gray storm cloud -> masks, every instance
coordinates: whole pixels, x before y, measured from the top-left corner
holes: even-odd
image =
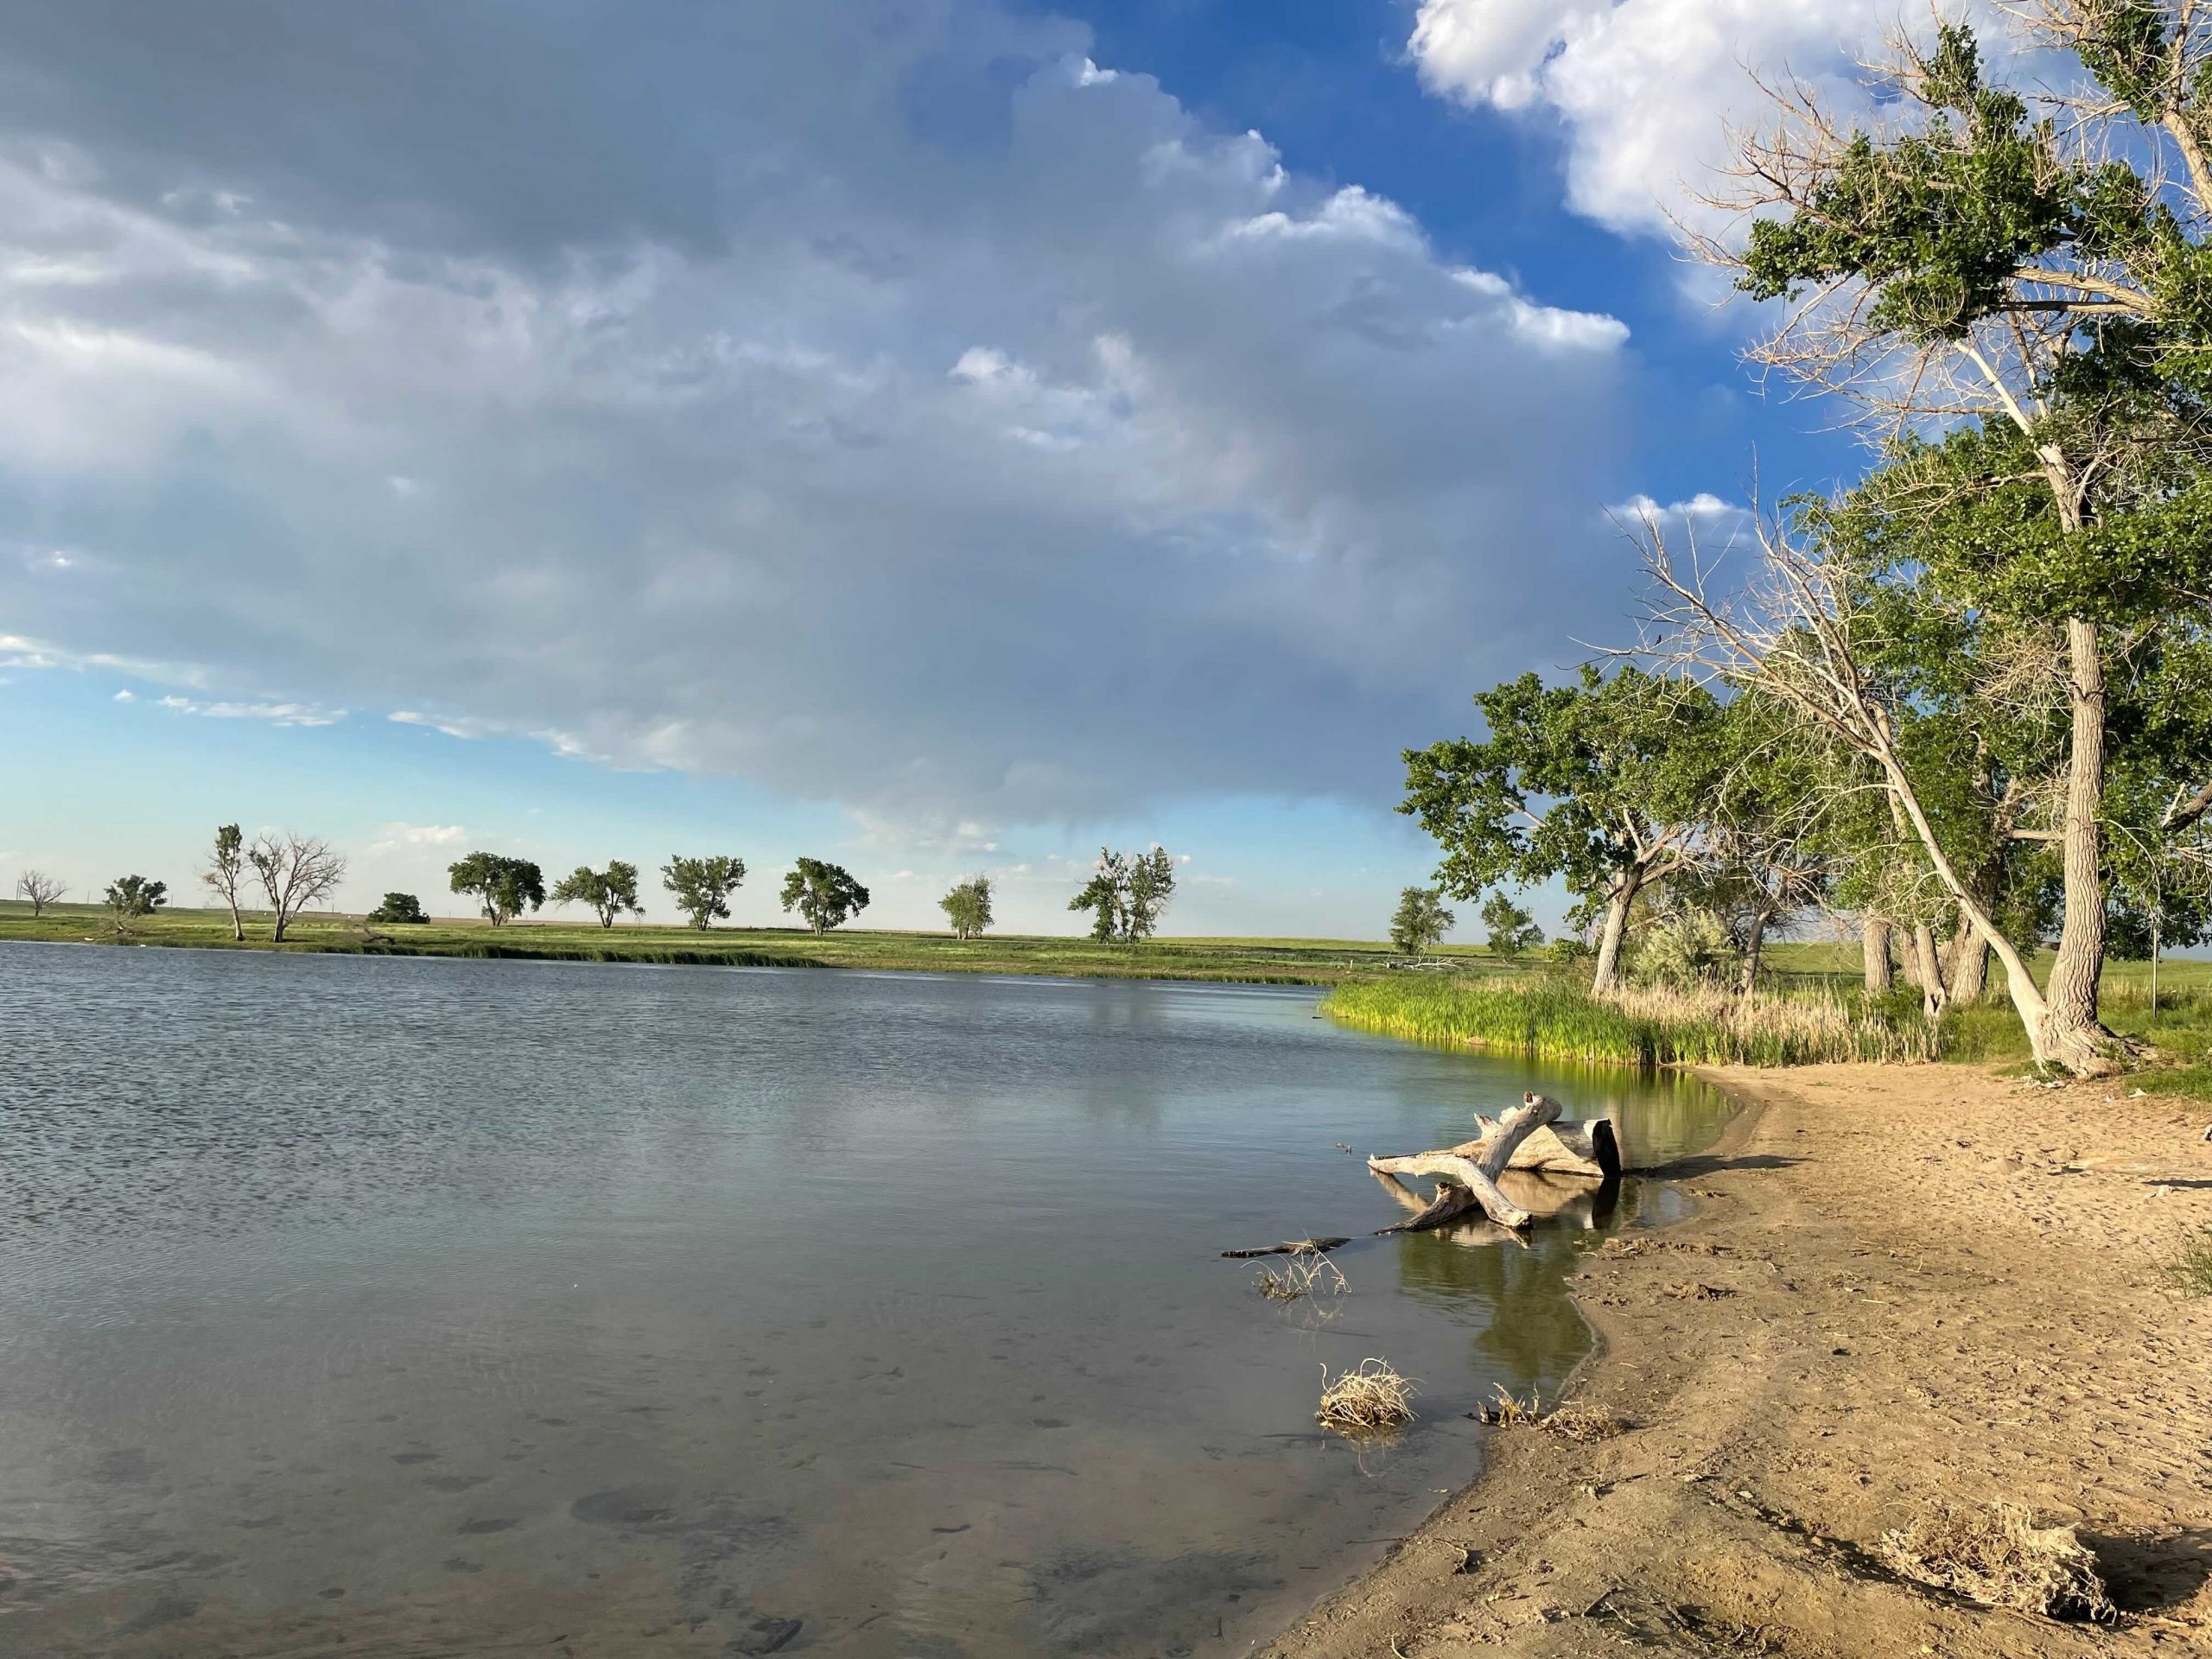
[[[0,538],[4,630],[55,658],[167,664],[207,697],[270,699],[548,741],[617,764],[718,770],[915,823],[1077,819],[1194,794],[1387,795],[1398,746],[1455,729],[1475,683],[1568,652],[1566,636],[1616,608],[1618,558],[1592,512],[1615,482],[1625,330],[1447,260],[1393,203],[1287,172],[1260,136],[1209,131],[1148,77],[1093,67],[1081,28],[965,4],[300,6],[24,0],[0,60]]]

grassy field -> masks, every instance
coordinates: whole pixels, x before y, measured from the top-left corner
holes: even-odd
[[[945,934],[842,929],[818,938],[803,929],[690,928],[521,921],[495,929],[480,921],[438,920],[427,925],[378,927],[372,935],[356,919],[314,915],[293,924],[282,947],[271,944],[268,919],[248,916],[245,945],[234,943],[227,912],[178,908],[136,923],[125,943],[143,945],[741,966],[793,966],[1098,977],[1129,977],[1326,985],[1385,972],[1394,953],[1382,943],[1315,939],[1164,938],[1131,948],[1077,938],[988,935],[963,944]],[[35,919],[27,904],[0,901],[0,939],[113,944],[118,938],[104,908],[79,905],[51,906]],[[1450,947],[1437,955],[1449,965],[1441,974],[1497,971],[1498,965],[1473,947]]]

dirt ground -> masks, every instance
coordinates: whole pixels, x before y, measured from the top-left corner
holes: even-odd
[[[1750,1103],[1719,1148],[1669,1169],[1699,1198],[1700,1214],[1669,1230],[1615,1239],[1586,1259],[1576,1294],[1602,1340],[1570,1395],[1624,1424],[1618,1436],[1581,1446],[1535,1427],[1497,1430],[1490,1469],[1376,1571],[1267,1650],[1273,1659],[1645,1654],[2013,1656],[2212,1654],[2212,1300],[2178,1298],[2158,1272],[2192,1230],[2212,1223],[2212,1107],[2093,1084],[2056,1089],[1955,1067],[1837,1067],[1706,1074]],[[2122,1611],[2110,1628],[1989,1610],[1897,1580],[1875,1559],[1878,1540],[1935,1501],[2019,1503],[2080,1529]]]

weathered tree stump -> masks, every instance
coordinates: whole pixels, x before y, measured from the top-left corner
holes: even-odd
[[[1497,1185],[1497,1176],[1509,1168],[1586,1175],[1608,1180],[1620,1172],[1619,1146],[1610,1119],[1602,1116],[1582,1122],[1560,1123],[1561,1105],[1554,1099],[1531,1092],[1524,1094],[1522,1104],[1497,1119],[1478,1118],[1484,1133],[1475,1140],[1448,1148],[1399,1157],[1370,1157],[1367,1166],[1380,1176],[1431,1176],[1440,1179],[1433,1199],[1418,1214],[1383,1233],[1428,1230],[1478,1208],[1499,1225],[1517,1230],[1530,1225],[1535,1215],[1506,1196]]]

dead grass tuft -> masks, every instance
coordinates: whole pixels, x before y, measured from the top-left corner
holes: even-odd
[[[2116,1616],[2094,1559],[2069,1524],[2038,1529],[2030,1510],[2002,1503],[1973,1511],[1938,1503],[1903,1528],[1884,1534],[1878,1548],[1882,1559],[1900,1575],[1989,1606],[2003,1606],[2043,1616],[2109,1622]]]
[[[1477,1413],[1479,1421],[1497,1427],[1535,1427],[1577,1444],[1590,1444],[1614,1437],[1624,1432],[1624,1424],[1607,1413],[1579,1402],[1562,1405],[1548,1414],[1541,1409],[1540,1397],[1533,1391],[1525,1401],[1502,1385],[1495,1388],[1493,1402]]]
[[[1579,1402],[1561,1406],[1542,1419],[1541,1427],[1575,1444],[1592,1444],[1623,1433],[1624,1426],[1618,1419],[1594,1408]]]
[[[1341,1295],[1349,1289],[1348,1281],[1333,1262],[1317,1249],[1302,1249],[1294,1252],[1280,1268],[1261,1268],[1255,1283],[1260,1294],[1268,1300],[1285,1302]]]
[[[1371,1357],[1331,1380],[1324,1365],[1324,1387],[1315,1420],[1324,1427],[1346,1435],[1370,1434],[1395,1430],[1415,1418],[1409,1402],[1414,1390],[1413,1382],[1382,1360]]]

